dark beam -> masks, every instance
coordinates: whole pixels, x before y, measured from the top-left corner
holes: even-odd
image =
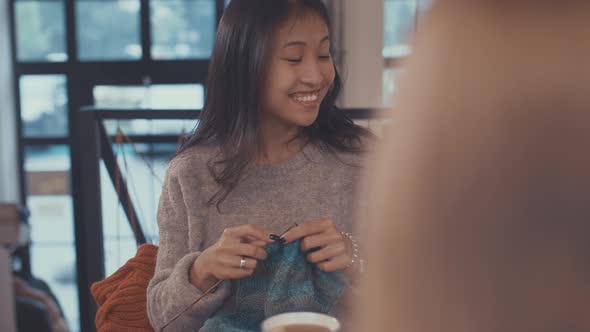
[[[75,117],[76,126],[72,126],[72,191],[74,199],[75,233],[78,284],[80,304],[80,327],[82,331],[95,331],[94,323],[97,307],[90,293],[90,286],[95,282],[104,279],[105,275],[104,262],[104,250],[100,177],[100,157],[101,143],[99,139],[98,125],[92,113],[78,112]]]

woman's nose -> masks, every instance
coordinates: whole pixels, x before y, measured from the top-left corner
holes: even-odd
[[[303,67],[300,73],[300,80],[304,83],[309,85],[318,86],[325,80],[324,73],[318,61],[308,61]]]

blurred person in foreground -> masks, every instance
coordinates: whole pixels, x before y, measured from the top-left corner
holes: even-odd
[[[392,113],[394,124],[378,150],[371,172],[371,180],[368,272],[365,281],[365,297],[359,308],[360,331],[447,332],[521,331],[590,331],[590,133],[590,3],[568,1],[443,1],[435,4],[419,30],[406,81],[402,85],[398,109]]]

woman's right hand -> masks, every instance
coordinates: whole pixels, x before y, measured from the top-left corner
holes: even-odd
[[[216,284],[219,280],[234,279],[241,279],[249,276],[253,273],[258,261],[267,259],[267,253],[264,249],[265,246],[273,242],[270,238],[271,233],[261,227],[254,225],[244,225],[225,229],[219,239],[215,244],[203,251],[193,263],[190,272],[190,282],[199,289],[204,292],[208,290]],[[245,259],[246,263],[244,267],[240,268],[241,259]]]

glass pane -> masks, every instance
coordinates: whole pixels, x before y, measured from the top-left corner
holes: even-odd
[[[392,106],[394,105],[396,89],[397,85],[396,82],[399,78],[406,71],[402,68],[385,68],[383,75],[383,95],[384,99],[383,102],[385,106]]]
[[[151,0],[152,47],[151,51],[153,59],[209,58],[213,46],[216,22],[215,5],[215,0]]]
[[[27,146],[24,151],[27,188],[27,205],[31,212],[29,221],[31,229],[31,267],[34,276],[47,282],[59,300],[71,331],[79,331],[79,317],[77,280],[76,273],[75,248],[72,198],[70,194],[70,159],[69,148],[64,145],[49,145],[47,146]]]
[[[61,145],[52,145],[48,146],[26,146],[25,151],[25,167],[27,187],[28,206],[31,211],[31,233],[32,241],[42,243],[74,243],[72,204],[70,193],[70,156],[68,147]]]
[[[389,106],[391,105],[391,100],[393,96],[393,94],[395,90],[395,80],[394,78],[395,70],[391,68],[386,68],[384,69],[383,78],[383,87],[384,105]]]
[[[94,104],[96,107],[107,108],[123,108],[168,109],[202,109],[204,105],[204,87],[200,84],[153,84],[155,85],[133,86],[95,86],[93,90]]]
[[[384,42],[383,57],[399,57],[408,55],[410,53],[409,40],[414,26],[415,14],[416,16],[417,5],[415,0],[385,0],[384,7]]]
[[[104,122],[108,135],[115,135],[117,131],[117,126],[119,126],[125,135],[177,135],[191,133],[196,126],[199,120],[193,120],[105,120]]]
[[[16,1],[15,6],[16,40],[17,59],[20,61],[41,61],[58,62],[67,60],[67,54],[65,28],[65,9],[63,0],[54,0],[52,1]]]
[[[24,135],[28,137],[59,137],[68,135],[68,119],[67,104],[66,79],[65,75],[22,75],[19,82],[20,87],[21,117],[24,129]]]
[[[168,85],[124,86],[97,86],[93,89],[94,105],[101,108],[146,109],[202,109],[204,105],[204,87],[199,84],[173,84]],[[197,124],[197,120],[131,120],[129,121],[105,121],[105,126],[109,134],[114,135],[118,124],[126,135],[138,135],[179,134],[183,132],[191,132]]]
[[[78,50],[78,55],[81,60],[132,60],[141,59],[142,51],[140,39],[140,0],[76,0],[76,14]]]
[[[101,163],[101,196],[103,223],[103,231],[105,267],[105,275],[111,275],[128,260],[134,256],[137,249],[136,243],[130,226],[121,206],[118,201],[115,189],[110,179],[104,163]],[[145,221],[140,217],[139,219],[143,229]],[[121,168],[125,165],[120,164]]]
[[[122,146],[114,145],[113,148],[123,175],[128,183],[128,189],[140,222],[148,241],[158,244],[158,232],[156,216],[163,179],[167,170],[170,157],[176,152],[177,144],[137,144],[135,148],[127,144]],[[102,205],[105,259],[105,270],[107,275],[111,274],[135,254],[136,248],[135,241],[127,219],[118,201],[115,189],[103,164],[101,170]]]
[[[76,267],[76,259],[75,246],[72,244],[62,244],[58,245],[50,244],[37,244],[33,243],[30,248],[31,260],[31,268],[34,276],[46,282],[54,293],[58,300],[62,308],[70,332],[75,332],[80,330],[79,315],[79,306]]]
[[[432,0],[418,0],[418,15],[422,15],[426,13],[425,12],[429,10],[432,4]]]

